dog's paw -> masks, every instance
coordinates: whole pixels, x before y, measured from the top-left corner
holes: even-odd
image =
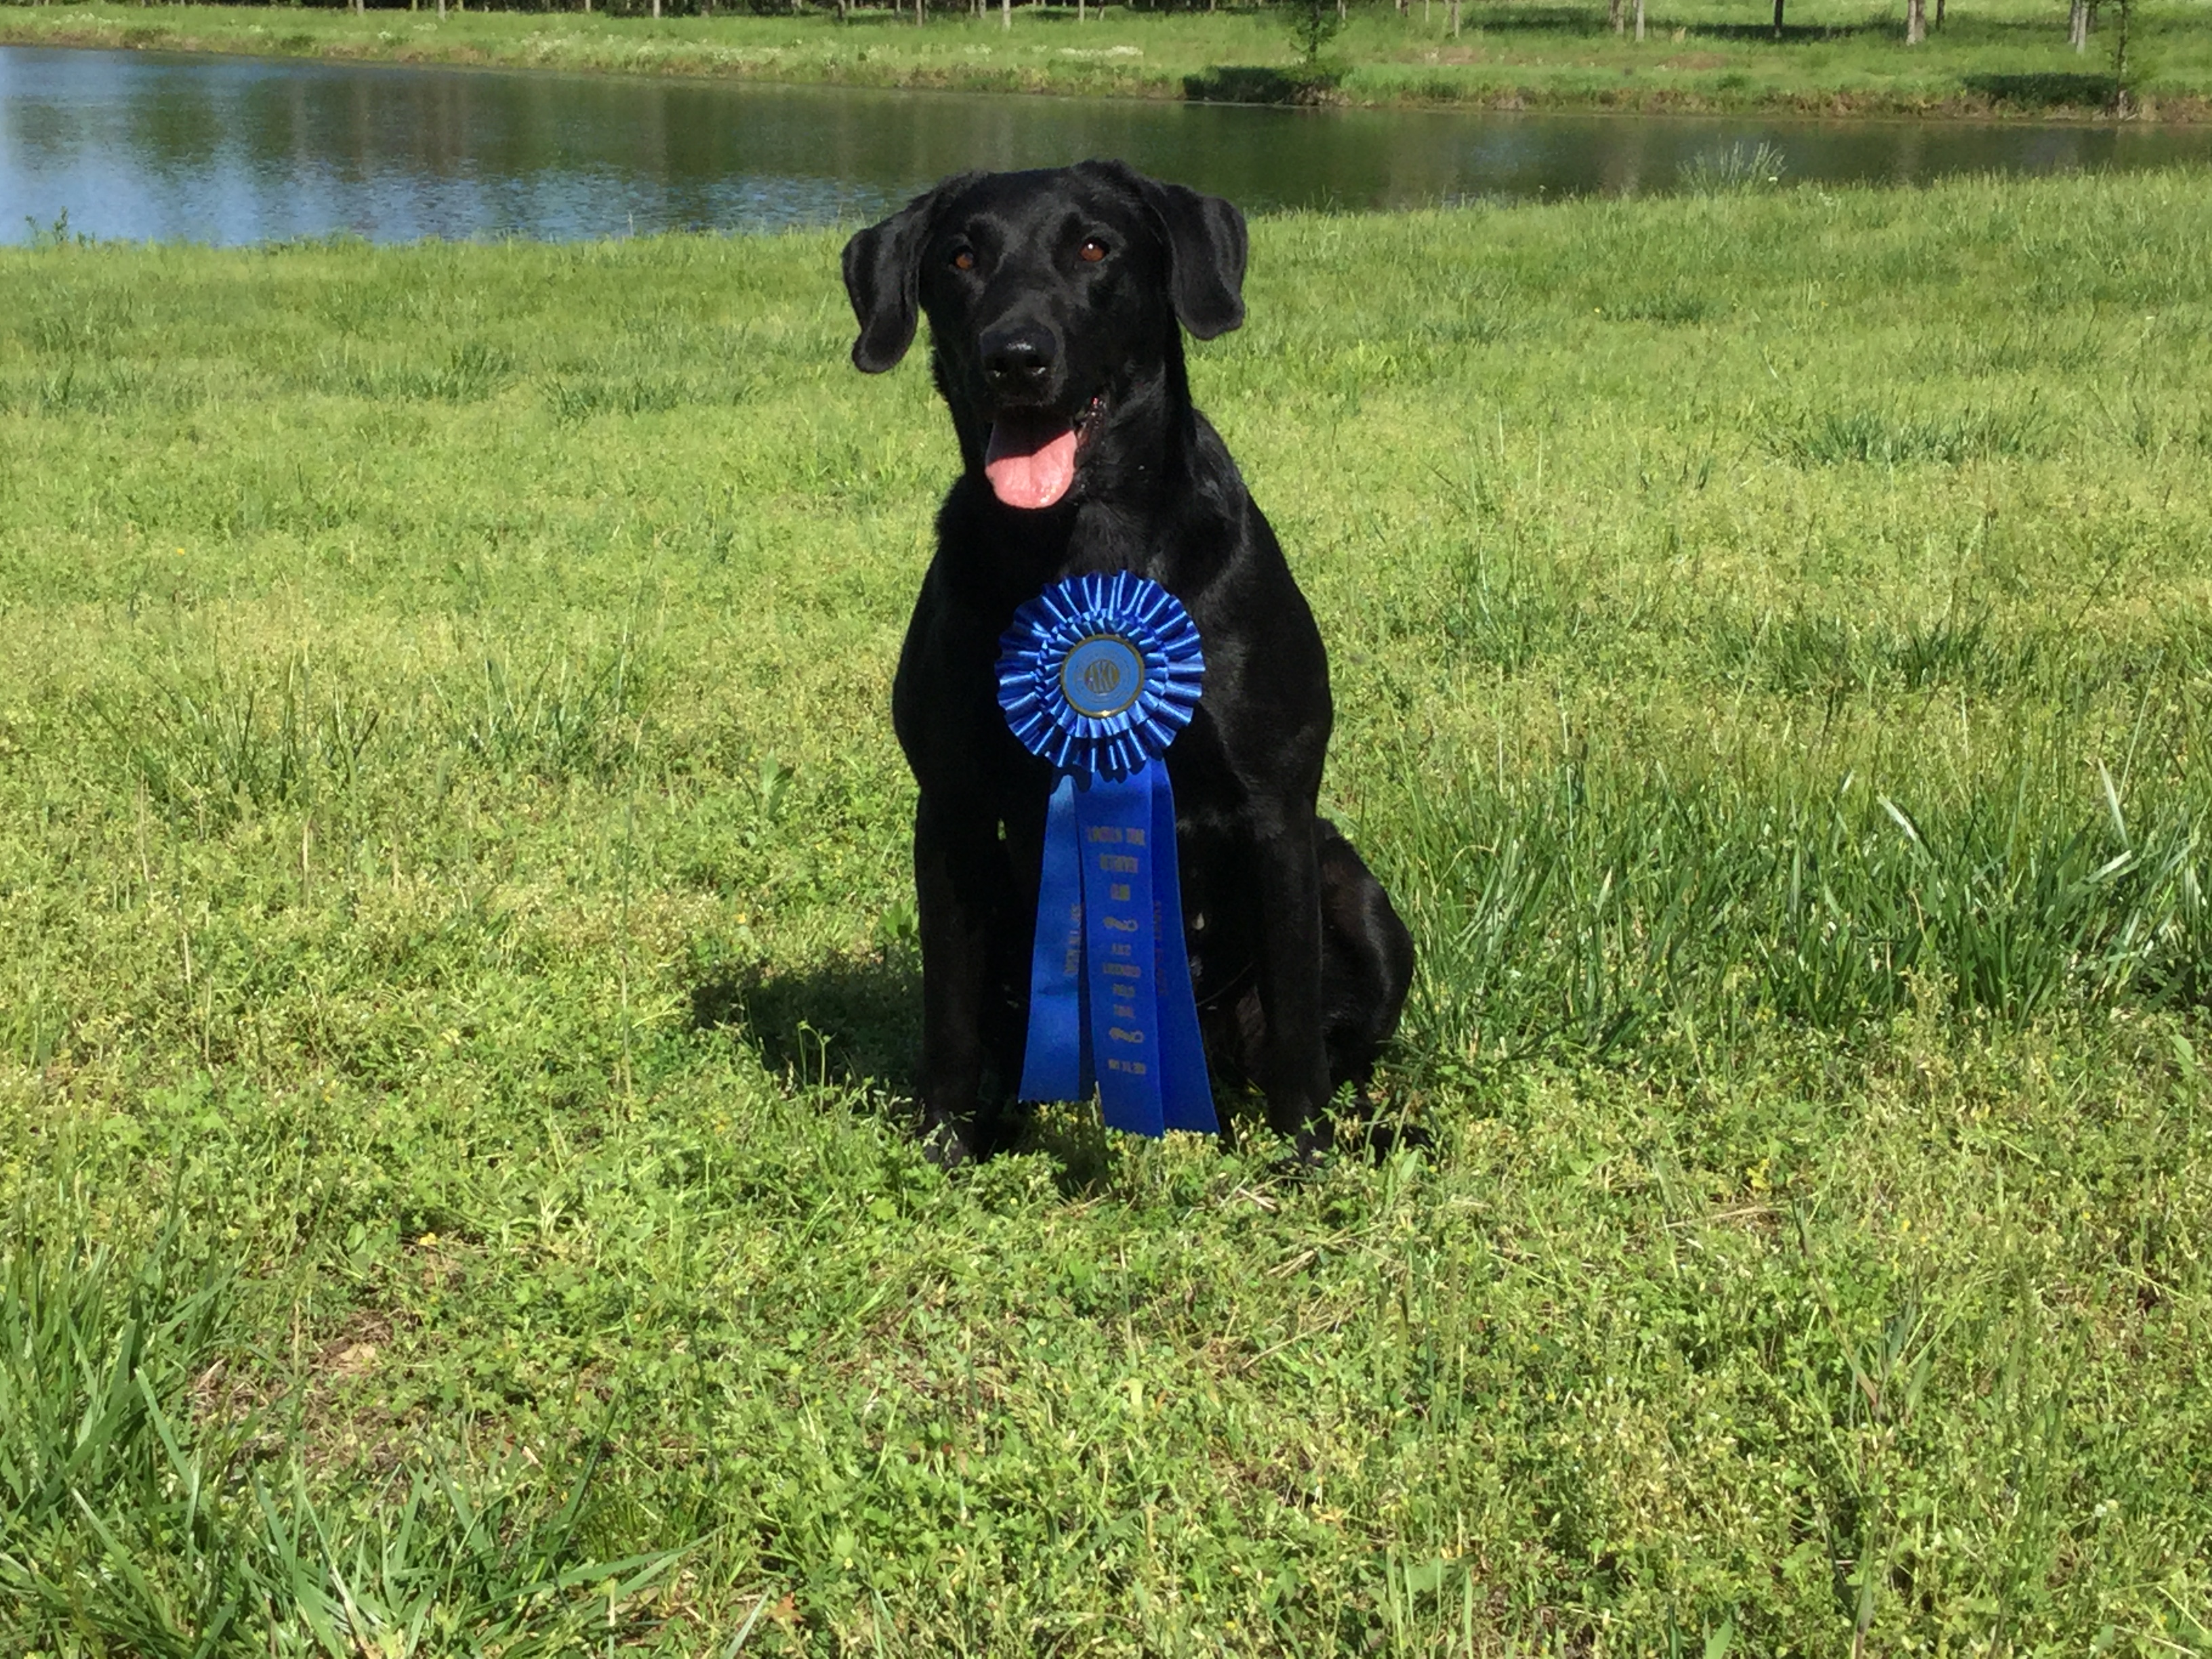
[[[1433,1135],[1419,1124],[1400,1119],[1386,1119],[1370,1122],[1364,1130],[1364,1144],[1367,1155],[1378,1166],[1401,1151],[1427,1152],[1436,1145]]]
[[[924,1123],[920,1139],[925,1158],[947,1172],[978,1163],[981,1156],[972,1130],[951,1120],[940,1120],[933,1123]]]
[[[1316,1173],[1329,1158],[1334,1144],[1331,1126],[1325,1121],[1303,1129],[1279,1142],[1282,1149],[1274,1160],[1275,1172],[1286,1178],[1298,1178]]]

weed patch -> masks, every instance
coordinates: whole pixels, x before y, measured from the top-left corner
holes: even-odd
[[[1917,465],[1959,466],[1972,462],[2031,454],[2043,443],[2048,423],[2038,415],[1977,407],[1940,415],[1917,415],[1886,409],[1864,408],[1809,415],[1793,423],[1761,424],[1777,453],[1800,465],[1823,466],[1855,464],[1892,467]]]
[[[300,656],[273,668],[225,665],[173,666],[158,673],[137,695],[94,694],[87,709],[106,732],[128,776],[158,810],[207,831],[246,815],[350,792],[359,779],[383,716],[375,705],[322,684],[307,659]]]
[[[500,774],[529,771],[552,781],[575,776],[605,781],[619,775],[634,762],[641,742],[647,684],[640,665],[626,641],[592,660],[575,662],[564,655],[520,668],[494,654],[483,659],[480,677],[444,694],[453,738],[465,754]]]
[[[672,1556],[596,1562],[577,1547],[591,1521],[592,1455],[567,1501],[547,1492],[520,1456],[474,1470],[454,1460],[410,1471],[394,1502],[349,1510],[314,1500],[296,1464],[288,1477],[257,1459],[274,1400],[234,1417],[226,1373],[239,1358],[220,1346],[230,1281],[176,1261],[176,1229],[157,1237],[142,1261],[80,1238],[24,1238],[18,1225],[0,1287],[0,1385],[13,1412],[0,1478],[13,1501],[0,1529],[0,1574],[16,1624],[130,1631],[140,1643],[195,1642],[309,1654],[429,1637],[465,1644],[495,1638],[513,1651],[555,1651],[589,1632],[652,1629],[650,1585],[672,1565]]]

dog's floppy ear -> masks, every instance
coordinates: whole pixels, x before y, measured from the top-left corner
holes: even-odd
[[[1231,203],[1181,185],[1155,181],[1118,161],[1082,163],[1085,168],[1102,172],[1137,191],[1162,232],[1171,258],[1170,293],[1177,319],[1194,337],[1209,340],[1239,326],[1245,314],[1241,293],[1249,243],[1243,216]]]
[[[944,200],[975,176],[965,173],[943,182],[887,219],[853,235],[842,252],[842,273],[860,331],[851,352],[854,364],[864,373],[880,374],[896,367],[911,345],[917,325],[919,268],[924,245]]]

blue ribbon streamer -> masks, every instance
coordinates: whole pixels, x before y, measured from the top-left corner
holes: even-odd
[[[1030,1013],[1020,1092],[1025,1100],[1083,1099],[1095,1085],[1108,1127],[1158,1137],[1167,1129],[1218,1131],[1184,945],[1171,785],[1162,756],[1195,708],[1203,665],[1195,629],[1180,604],[1159,585],[1126,574],[1069,579],[1023,607],[1002,641],[1000,699],[1015,733],[1059,772],[1048,805],[1031,977]]]
[[[1030,1012],[1020,1095],[1028,1100],[1076,1100],[1086,1097],[1092,1070],[1083,997],[1084,921],[1079,834],[1075,807],[1076,779],[1071,773],[1060,775],[1049,801],[1032,963]]]

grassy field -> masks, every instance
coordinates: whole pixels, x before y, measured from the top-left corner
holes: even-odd
[[[1340,717],[1328,793],[1417,928],[1424,971],[1383,1093],[1435,1148],[1283,1178],[1265,1146],[1107,1141],[1083,1111],[1048,1112],[1022,1153],[947,1179],[907,1133],[917,999],[903,775],[886,716],[888,677],[954,450],[919,357],[882,381],[854,375],[832,235],[544,246],[5,249],[0,264],[0,1650],[46,1655],[611,1651],[842,1654],[2202,1654],[2212,1650],[2212,915],[2211,180],[2202,173],[1259,222],[1244,331],[1195,352],[1193,378],[1275,520],[1331,640]]]
[[[1651,0],[1645,41],[1613,34],[1598,0],[1468,0],[1455,38],[1443,0],[1419,0],[1406,11],[1364,3],[1331,48],[1330,99],[1363,104],[1977,116],[2098,116],[2112,100],[2113,4],[2082,55],[2069,47],[2061,0],[1962,0],[1920,47],[1905,45],[1903,6],[1859,0],[1791,0],[1785,40],[1772,39],[1770,7],[1755,0]],[[1072,7],[1024,7],[1007,32],[997,16],[935,15],[921,29],[896,9],[860,11],[842,25],[834,15],[617,18],[574,13],[373,11],[361,17],[337,8],[0,4],[0,41],[488,64],[887,86],[1258,100],[1312,95],[1278,9],[1150,15],[1116,7],[1079,23]],[[2136,119],[2212,119],[2212,0],[2143,0],[2135,8],[2128,76]]]

